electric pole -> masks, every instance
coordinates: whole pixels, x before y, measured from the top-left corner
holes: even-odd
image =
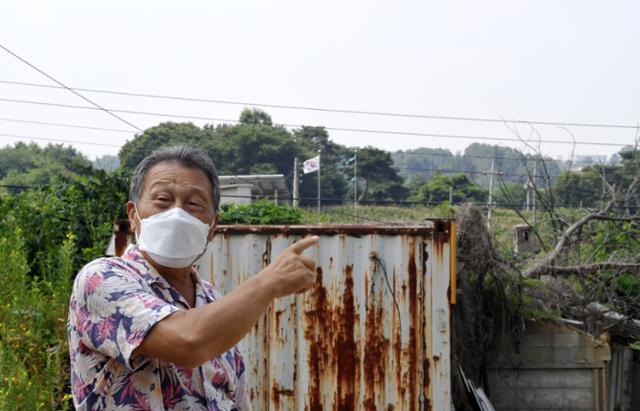
[[[300,181],[299,174],[299,160],[296,156],[294,159],[293,180],[293,193],[292,206],[295,207],[299,207],[299,185]]]
[[[357,171],[357,150],[354,150],[354,217],[356,224],[357,222]]]
[[[318,150],[318,162],[317,183],[317,205],[318,219],[321,211],[321,160],[320,155],[321,157],[321,152],[322,151]]]
[[[534,165],[532,185],[533,190],[532,197],[531,202],[532,200],[532,226],[535,227],[536,223],[536,204],[537,190],[536,183],[537,169],[538,161],[536,158],[536,161]]]
[[[492,212],[493,204],[493,187],[494,179],[495,157],[495,153],[493,159],[492,157],[489,185],[488,201],[487,222],[487,228],[491,227]]]

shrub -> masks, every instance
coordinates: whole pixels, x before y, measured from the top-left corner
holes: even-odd
[[[71,399],[67,392],[69,383],[68,358],[68,348],[66,336],[66,322],[75,250],[73,235],[69,234],[63,242],[47,259],[48,263],[44,268],[48,274],[48,278],[31,277],[27,275],[29,268],[21,231],[17,229],[11,234],[0,238],[0,281],[6,286],[0,296],[0,397],[0,410],[72,409]]]
[[[220,224],[256,224],[261,225],[276,224],[301,224],[303,215],[301,210],[287,205],[277,205],[273,202],[268,200],[260,200],[248,205],[230,204],[225,204],[221,205],[220,216]]]

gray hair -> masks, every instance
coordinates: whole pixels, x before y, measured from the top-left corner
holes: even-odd
[[[154,151],[143,159],[136,167],[131,178],[130,192],[129,195],[131,201],[137,203],[142,193],[144,177],[149,170],[157,164],[165,162],[174,162],[182,166],[201,170],[208,178],[211,184],[212,190],[212,198],[214,206],[214,211],[218,208],[220,200],[220,188],[217,170],[212,160],[208,154],[199,149],[184,145],[179,145],[160,148]]]

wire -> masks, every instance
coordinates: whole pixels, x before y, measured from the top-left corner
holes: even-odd
[[[402,332],[401,311],[394,292],[391,286],[388,276],[386,266],[383,260],[376,255],[375,257],[375,267],[374,276],[377,271],[378,267],[382,268],[385,280],[388,290],[391,295],[393,299],[394,304],[397,311],[400,332]],[[372,281],[372,286],[374,284]]]
[[[426,168],[404,167],[395,167],[396,170],[426,171],[429,171],[433,173],[457,173],[487,175],[506,176],[528,178],[530,177],[535,178],[545,178],[549,177],[552,178],[558,177],[560,175],[532,175],[511,173],[497,172],[478,171],[472,170],[454,169]]]
[[[157,94],[141,93],[121,91],[87,88],[74,88],[68,90],[75,90],[85,92],[137,97],[195,102],[250,106],[273,108],[337,113],[377,116],[413,118],[445,120],[462,121],[504,123],[535,125],[543,125],[589,127],[606,128],[638,129],[639,125],[596,123],[572,122],[560,122],[529,120],[508,120],[478,117],[434,115],[406,113],[359,110],[319,107],[275,104],[228,100],[198,98]],[[0,83],[35,87],[56,88],[62,88],[56,86],[37,83],[4,80],[0,80]]]
[[[27,139],[39,141],[60,142],[74,144],[82,144],[100,146],[113,147],[120,148],[122,145],[103,143],[91,142],[74,140],[39,137],[23,135],[10,134],[4,133],[0,133],[0,137],[4,137],[20,139]]]
[[[42,70],[23,58],[18,55],[4,46],[5,45],[0,44],[0,48],[1,48],[8,53],[25,64],[54,82],[58,84],[60,88],[64,88],[92,105],[131,127],[132,127],[139,131],[143,131],[141,129],[128,121],[104,108],[90,99],[84,96],[75,90],[67,86]]]
[[[443,134],[429,133],[386,130],[368,129],[333,127],[322,127],[327,130],[375,134],[392,135],[400,135],[422,137],[473,140],[490,141],[523,142],[515,138]],[[163,113],[130,110],[110,109],[111,112],[161,117],[178,118],[194,120],[215,121],[235,124],[240,123],[238,120],[224,119],[201,116]],[[65,104],[19,99],[0,98],[0,101],[15,103],[33,104],[75,109],[94,110],[100,110],[94,107]],[[586,145],[624,147],[629,144],[622,144],[601,142],[574,141],[542,139],[537,142],[578,145]],[[304,127],[304,125],[298,124],[289,124],[285,123],[281,126],[290,127]]]
[[[390,153],[393,155],[407,155],[435,157],[441,157],[453,160],[463,160],[471,158],[480,159],[487,159],[504,160],[506,159],[520,161],[534,161],[537,159],[524,155],[520,157],[512,156],[493,156],[466,154],[458,155],[451,153],[447,154],[443,153],[425,153],[398,151]],[[0,121],[50,126],[76,128],[111,132],[115,132],[131,134],[130,130],[107,128],[67,123],[37,121],[11,118],[0,117]],[[409,167],[396,167],[396,169],[401,170],[428,171],[453,172],[461,172],[474,174],[492,174],[488,172],[471,171],[467,170],[453,169],[447,170],[431,168]],[[510,175],[503,173],[493,173],[495,174]],[[548,159],[548,161],[557,161],[559,160]],[[522,176],[515,174],[511,174],[517,176]],[[578,160],[576,163],[580,163]]]
[[[416,151],[408,151],[399,150],[391,153],[399,157],[404,155],[419,156],[442,157],[449,159],[463,160],[466,158],[491,159],[500,160],[517,160],[521,161],[523,160],[534,161],[540,157],[537,155],[522,154],[521,156],[501,156],[469,154],[463,153],[464,154],[443,153],[415,152],[421,148],[416,149]],[[548,158],[543,155],[543,159]]]
[[[131,134],[133,132],[130,130],[118,129],[97,127],[91,126],[81,125],[66,123],[48,122],[28,120],[9,118],[4,118],[0,117],[0,121],[21,123],[52,126],[61,127],[65,127],[85,129],[103,131],[125,133]]]
[[[391,154],[425,156],[436,156],[454,160],[463,160],[468,158],[489,159],[494,159],[499,160],[504,159],[535,161],[535,158],[527,157],[523,155],[522,157],[508,156],[489,156],[465,154],[461,155],[438,153],[422,153],[397,151],[399,152],[391,152]],[[51,126],[76,128],[103,131],[124,133],[131,134],[131,130],[97,127],[85,125],[81,125],[68,123],[50,122],[37,121],[11,118],[0,117],[0,121]],[[426,171],[431,169],[406,167],[402,167],[398,169],[415,170],[422,170]],[[454,170],[458,172],[463,170]],[[549,161],[557,161],[552,159]]]

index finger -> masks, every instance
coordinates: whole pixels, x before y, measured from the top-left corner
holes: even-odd
[[[304,238],[293,244],[289,247],[290,249],[291,250],[298,254],[300,254],[306,249],[318,243],[319,241],[319,237],[317,236],[311,236],[313,237]]]

